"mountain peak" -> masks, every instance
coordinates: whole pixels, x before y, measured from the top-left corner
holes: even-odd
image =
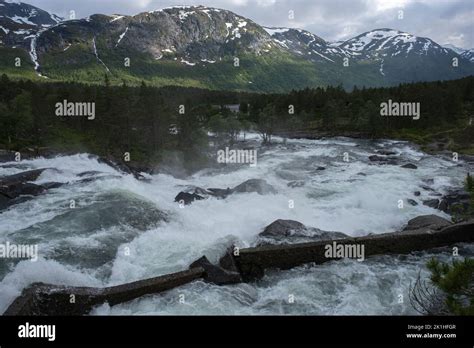
[[[0,0],[0,20],[7,21],[9,20],[21,25],[40,26],[45,27],[56,24],[63,20],[62,18],[33,6],[16,0]]]

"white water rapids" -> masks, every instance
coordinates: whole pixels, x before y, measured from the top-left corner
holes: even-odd
[[[81,286],[109,286],[183,270],[203,254],[215,263],[229,245],[234,244],[241,247],[252,246],[262,229],[277,219],[290,219],[328,231],[338,231],[355,236],[399,230],[411,219],[419,215],[434,214],[449,218],[446,214],[423,205],[420,201],[430,198],[431,191],[420,189],[430,178],[435,180],[428,185],[441,194],[451,187],[459,187],[468,170],[467,164],[424,154],[407,142],[351,140],[342,138],[323,140],[289,140],[285,143],[277,137],[275,145],[259,150],[258,166],[224,164],[223,168],[202,171],[185,180],[162,174],[150,176],[150,182],[138,181],[131,175],[120,174],[110,167],[85,154],[0,164],[0,177],[35,168],[49,168],[34,183],[70,182],[31,200],[15,205],[0,213],[0,243],[38,244],[40,259],[36,262],[27,260],[11,263],[0,260],[0,312],[4,311],[23,288],[34,282]],[[450,259],[449,249],[400,256],[371,257],[362,262],[351,260],[334,261],[315,266],[308,265],[285,271],[268,271],[263,279],[254,283],[218,286],[198,281],[161,294],[152,295],[112,307],[105,304],[95,309],[92,314],[313,314],[317,315],[334,314],[416,314],[408,302],[409,288],[420,270],[426,276],[425,263],[433,254],[445,261]],[[264,179],[278,190],[278,194],[260,195],[253,193],[234,194],[224,199],[209,198],[181,208],[173,199],[187,185],[224,188],[233,187],[251,178]],[[400,163],[413,162],[419,167],[415,170],[402,168],[398,165],[382,165],[371,163],[367,158],[378,149],[395,150],[403,159]],[[399,209],[398,200],[415,199],[420,204]],[[97,180],[76,182],[88,176],[78,176],[85,171],[101,172],[88,174]],[[473,245],[463,245],[463,253],[474,254]],[[288,182],[299,181],[302,186],[291,188]],[[343,152],[349,153],[350,162],[343,161]],[[72,198],[76,203],[75,209],[69,208]],[[414,197],[415,191],[421,191],[421,197]],[[294,208],[289,208],[289,200],[294,201]],[[294,303],[289,303],[289,295],[294,296]],[[399,303],[399,295],[403,295],[404,303]]]

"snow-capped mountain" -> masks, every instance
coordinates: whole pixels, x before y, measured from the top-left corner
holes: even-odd
[[[462,58],[469,60],[469,61],[474,63],[474,49],[471,49],[464,51],[461,55]]]
[[[261,27],[250,20],[228,11],[200,6],[193,7],[185,6],[179,6],[139,14],[134,16],[116,15],[111,16],[95,15],[86,19],[63,22],[51,30],[45,31],[38,40],[38,50],[42,53],[58,50],[64,50],[73,45],[90,45],[95,37],[100,50],[109,50],[113,52],[121,52],[126,51],[146,53],[152,56],[155,60],[170,59],[178,61],[190,66],[198,64],[212,63],[220,60],[225,56],[250,53],[258,55],[278,47]]]
[[[450,44],[445,44],[444,47],[452,50],[462,57],[463,58],[468,60],[472,62],[474,62],[474,48],[468,49],[461,48]]]
[[[453,50],[454,52],[460,55],[466,51],[467,50],[453,45],[451,44],[446,44],[442,46],[445,47],[445,48]]]
[[[411,55],[451,55],[450,51],[428,38],[419,37],[403,32],[396,30],[383,28],[370,31],[362,34],[344,42],[340,47],[354,52],[358,52],[365,57],[393,57],[398,56],[407,57]]]
[[[265,31],[272,37],[273,41],[283,48],[297,55],[304,57],[313,62],[319,62],[324,61],[333,63],[338,62],[345,57],[351,57],[352,52],[337,46],[334,46],[327,42],[323,39],[305,30],[288,28],[276,28],[264,27]]]
[[[0,43],[9,46],[13,46],[28,47],[32,38],[33,38],[38,31],[49,27],[58,23],[62,20],[60,17],[30,5],[17,1],[8,1],[2,0],[0,3]]]
[[[419,37],[392,29],[379,29],[364,33],[344,42],[330,43],[312,33],[300,29],[263,27],[251,20],[227,10],[200,6],[178,6],[138,14],[133,16],[96,14],[84,19],[62,21],[57,17],[30,5],[0,0],[0,53],[6,57],[26,55],[30,62],[24,69],[34,69],[38,73],[56,80],[79,78],[97,82],[103,78],[103,73],[110,74],[111,79],[137,81],[146,80],[155,85],[187,85],[211,88],[269,91],[276,91],[332,84],[376,86],[392,85],[405,82],[458,78],[474,74],[473,54],[466,51],[460,55],[451,49],[445,48],[428,38]],[[458,57],[459,64],[454,68],[451,60]],[[124,66],[124,58],[132,62],[129,66]],[[235,66],[236,57],[242,62]],[[2,67],[0,58],[0,71],[9,69]]]

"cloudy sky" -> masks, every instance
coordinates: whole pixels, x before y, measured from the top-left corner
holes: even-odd
[[[175,5],[202,5],[227,9],[251,19],[262,25],[293,27],[308,30],[330,41],[346,39],[375,28],[394,28],[420,36],[428,37],[441,44],[449,43],[464,48],[474,48],[474,0],[21,0],[67,18],[71,10],[75,11],[77,18],[86,17],[93,13],[113,14],[117,13],[130,15],[145,11],[153,10]],[[288,17],[291,10],[294,14],[294,20]]]

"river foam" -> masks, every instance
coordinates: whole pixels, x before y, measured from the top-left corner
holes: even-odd
[[[215,263],[228,245],[252,246],[261,230],[276,219],[292,219],[323,230],[338,231],[354,236],[388,232],[402,228],[410,219],[420,215],[433,214],[448,218],[446,214],[421,204],[421,200],[430,198],[432,192],[419,188],[427,182],[433,190],[441,193],[460,185],[468,169],[465,165],[425,154],[407,142],[354,140],[341,138],[321,140],[286,140],[276,138],[273,147],[258,148],[258,166],[230,165],[202,171],[185,180],[164,174],[151,175],[149,182],[138,181],[131,175],[122,174],[86,154],[45,159],[37,159],[0,165],[0,176],[9,175],[30,169],[51,167],[38,178],[37,183],[57,182],[70,183],[0,213],[0,241],[38,243],[41,259],[36,263],[29,261],[4,263],[0,270],[0,311],[4,310],[26,285],[36,281],[66,285],[99,286],[113,285],[182,270],[203,254]],[[409,285],[429,257],[421,254],[406,257],[378,257],[359,263],[348,260],[332,262],[316,267],[306,266],[282,272],[271,271],[260,282],[220,287],[200,282],[196,282],[160,295],[150,296],[111,308],[106,305],[96,308],[95,314],[414,314],[409,305],[393,306],[394,297],[400,292],[407,295]],[[181,208],[174,200],[175,195],[189,185],[224,188],[233,187],[251,178],[264,179],[276,188],[277,194],[259,195],[255,193],[235,194],[223,199],[209,198]],[[380,165],[369,162],[368,157],[381,149],[393,149],[405,162],[410,161],[418,166],[417,170],[404,169],[397,165]],[[86,171],[100,172],[96,181],[80,182],[79,174]],[[73,213],[68,205],[72,198],[78,207]],[[175,301],[183,293],[188,300],[183,304]],[[416,200],[419,204],[413,207],[405,202],[408,198]],[[289,294],[294,294],[297,300],[290,305],[287,301]],[[399,199],[406,203],[403,209],[398,207]],[[299,182],[299,187],[287,186],[293,182]],[[414,191],[421,191],[421,197],[414,197]],[[345,152],[349,157],[349,162],[344,161]],[[256,140],[256,134],[246,138]]]

